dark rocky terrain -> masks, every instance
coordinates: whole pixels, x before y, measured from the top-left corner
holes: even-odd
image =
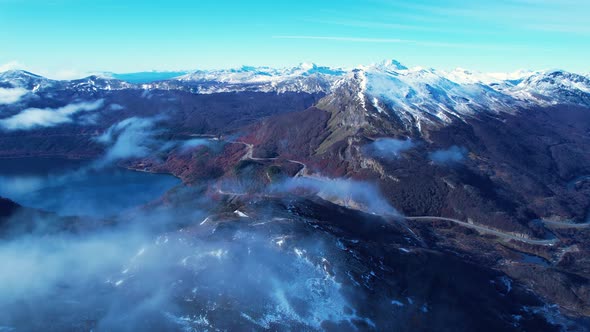
[[[343,72],[317,67],[269,83],[204,81],[200,73],[178,79],[136,85],[111,78],[93,77],[76,81],[52,81],[24,72],[0,73],[0,88],[27,88],[29,92],[15,103],[0,106],[0,157],[54,156],[98,161],[141,171],[171,173],[184,181],[157,201],[107,220],[86,220],[80,217],[64,218],[24,208],[0,198],[1,230],[18,249],[21,239],[39,238],[40,244],[57,237],[73,247],[80,246],[80,238],[101,239],[113,248],[113,258],[95,265],[81,276],[67,272],[47,288],[25,300],[7,297],[0,324],[20,330],[117,330],[124,325],[130,330],[253,330],[548,331],[587,330],[590,323],[590,229],[586,221],[590,207],[590,97],[587,78],[566,72],[535,73],[516,82],[466,84],[454,82],[433,71],[413,72],[394,62],[385,68]],[[10,118],[34,109],[61,115],[55,122],[14,128]],[[25,227],[23,232],[11,233],[17,223],[53,222],[58,227]],[[69,110],[73,103],[95,103],[86,110]],[[74,264],[84,257],[68,257]]]

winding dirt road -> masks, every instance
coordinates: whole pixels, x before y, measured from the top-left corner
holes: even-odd
[[[243,160],[266,161],[275,161],[280,159],[276,157],[270,158],[263,158],[253,157],[253,148],[254,148],[253,144],[243,142],[239,141],[227,141],[228,143],[239,144],[243,145],[247,147],[247,151],[245,155],[240,159]],[[293,176],[296,177],[303,176],[307,170],[307,165],[304,163],[296,160],[286,159],[286,161],[300,165],[302,168]]]
[[[552,246],[559,242],[558,238],[548,239],[533,239],[516,236],[511,234],[489,228],[482,226],[473,224],[463,221],[451,218],[431,216],[418,216],[416,217],[407,217],[404,219],[420,221],[437,220],[449,221],[460,225],[469,228],[476,230],[481,233],[490,234],[506,240],[513,240],[522,242],[530,244],[539,245]]]
[[[490,234],[506,240],[513,240],[536,245],[553,246],[559,242],[558,238],[546,239],[533,239],[521,237],[482,226],[451,218],[432,216],[418,216],[414,217],[405,217],[405,219],[418,221],[437,220],[449,221],[465,227],[473,229],[484,234]],[[265,161],[274,161],[279,158],[261,158],[253,157],[253,144],[237,141],[227,141],[228,143],[239,144],[243,145],[247,147],[247,153],[240,159],[244,160]],[[570,224],[541,220],[547,225],[558,227],[585,228],[590,227],[590,223],[578,224]],[[295,177],[306,176],[307,166],[305,163],[299,161],[287,159],[287,161],[302,166],[302,168],[293,176]],[[245,195],[242,193],[230,193],[219,191],[221,193],[231,195]]]
[[[578,223],[560,222],[556,221],[540,220],[541,222],[547,226],[557,228],[568,228],[581,229],[590,227],[590,221],[589,221],[582,223]]]

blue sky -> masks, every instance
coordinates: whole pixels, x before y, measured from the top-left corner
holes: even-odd
[[[234,1],[230,0],[203,1],[43,0],[0,0],[0,69],[21,67],[43,73],[62,75],[94,71],[130,72],[148,70],[175,70],[205,68],[223,68],[247,65],[291,66],[301,62],[313,62],[324,65],[349,67],[394,58],[407,65],[450,69],[458,67],[484,71],[510,71],[518,69],[535,69],[558,68],[579,72],[590,72],[590,26],[589,22],[590,0],[547,0],[445,1],[429,0],[407,1],[365,0]]]

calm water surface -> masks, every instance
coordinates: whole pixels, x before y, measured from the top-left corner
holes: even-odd
[[[13,159],[0,159],[0,196],[9,198],[24,206],[40,209],[57,213],[61,215],[74,215],[107,216],[116,214],[123,211],[155,200],[171,188],[180,183],[178,179],[169,175],[139,172],[118,168],[92,169],[88,162],[56,158],[15,158]]]

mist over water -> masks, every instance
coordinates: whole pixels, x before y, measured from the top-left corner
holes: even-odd
[[[11,199],[24,206],[40,209],[56,213],[63,216],[70,215],[80,215],[98,217],[105,217],[149,202],[158,198],[169,189],[180,183],[180,180],[168,175],[138,172],[115,167],[97,168],[91,168],[84,162],[55,158],[18,158],[16,159],[3,159],[0,163],[0,196]],[[18,165],[27,165],[20,169]]]
[[[54,331],[71,330],[120,331],[283,330],[406,330],[413,316],[429,322],[431,311],[454,322],[471,318],[462,311],[446,309],[453,294],[430,286],[450,274],[450,281],[461,275],[471,282],[470,268],[420,250],[420,238],[398,218],[402,216],[382,194],[377,183],[345,178],[328,178],[319,174],[261,180],[255,170],[230,173],[227,177],[175,187],[160,203],[132,209],[159,198],[180,181],[170,176],[136,172],[114,167],[114,162],[136,157],[147,158],[163,152],[191,157],[191,150],[201,147],[216,150],[222,143],[207,139],[165,140],[155,125],[159,118],[128,118],[113,125],[97,140],[105,146],[105,155],[93,162],[37,158],[8,160],[0,165],[0,194],[27,206],[79,217],[67,218],[21,211],[0,224],[0,272],[0,311],[0,331]],[[417,145],[412,140],[380,139],[365,147],[365,152],[392,162],[407,157],[403,154]],[[495,275],[476,275],[479,286],[475,292],[502,305],[507,293],[500,296],[490,281]],[[463,151],[452,149],[434,152],[430,159],[442,162],[462,161]],[[469,308],[479,300],[468,293],[458,301],[467,301]],[[253,159],[248,162],[262,168],[266,158]],[[208,187],[216,180],[218,189],[213,195]],[[420,270],[419,275],[406,272]]]
[[[300,227],[305,223],[271,223],[264,227],[250,218],[229,219],[224,222],[204,222],[206,214],[193,199],[184,203],[192,208],[184,210],[163,208],[144,213],[139,211],[125,217],[118,217],[114,225],[91,231],[47,233],[42,230],[13,237],[0,244],[0,285],[0,326],[29,330],[61,330],[64,326],[105,331],[161,330],[196,331],[214,326],[231,330],[239,326],[253,330],[297,326],[303,329],[319,329],[323,321],[366,321],[355,312],[349,294],[342,293],[340,281],[336,281],[327,259],[341,260],[344,251],[334,246],[334,240],[322,233],[309,233]],[[12,216],[11,224],[17,224],[27,216]],[[199,205],[214,205],[203,198]],[[373,324],[368,318],[365,324]]]

